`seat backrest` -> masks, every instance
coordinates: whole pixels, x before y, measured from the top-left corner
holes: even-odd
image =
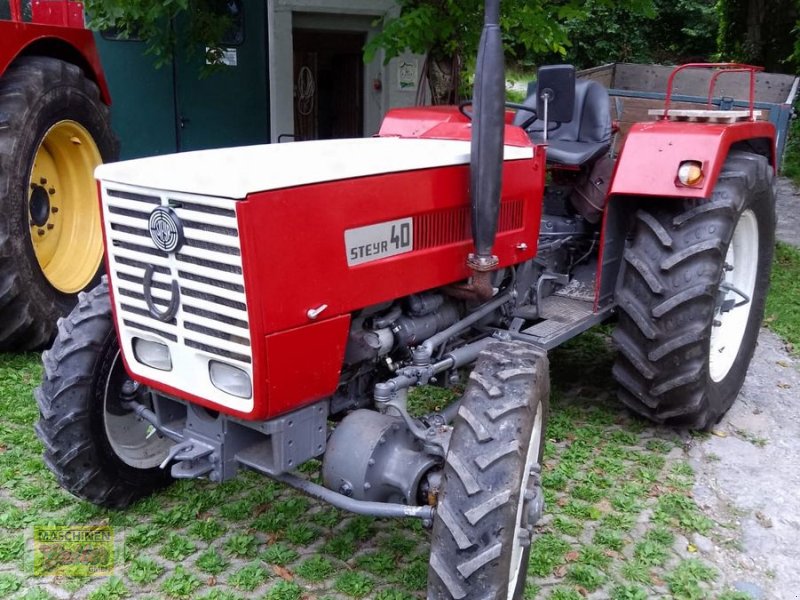
[[[611,139],[612,131],[610,108],[610,101],[607,89],[599,83],[591,80],[577,80],[576,85],[575,102],[572,121],[562,124],[554,130],[551,122],[549,139],[556,140],[597,143],[605,143]],[[533,139],[542,139],[543,121],[538,119],[526,129]],[[515,116],[513,123],[519,125],[531,116],[529,112],[520,110]],[[537,90],[534,86],[533,92],[524,102],[525,106],[535,107]]]

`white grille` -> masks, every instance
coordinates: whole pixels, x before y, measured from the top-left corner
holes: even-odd
[[[129,367],[134,373],[243,412],[249,412],[254,402],[229,395],[215,388],[210,382],[208,360],[218,360],[241,368],[252,376],[252,357],[235,200],[169,192],[103,182],[102,187],[104,220],[108,245],[109,267],[121,345]],[[173,254],[157,249],[151,238],[148,223],[150,213],[158,206],[170,206],[182,221],[185,243]],[[132,351],[132,341],[134,337],[166,343],[170,349],[173,368],[169,372],[153,369],[136,361]],[[177,282],[180,292],[180,306],[175,317],[167,323],[151,315],[145,297],[145,272],[150,264],[154,268],[150,296],[158,309],[164,312],[169,305],[173,281]]]

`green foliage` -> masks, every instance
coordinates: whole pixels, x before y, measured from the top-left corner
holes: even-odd
[[[233,21],[227,10],[226,2],[218,0],[86,0],[85,5],[90,28],[100,30],[111,30],[124,39],[146,40],[148,52],[154,56],[156,65],[163,66],[171,60],[177,40],[176,29],[181,31],[180,43],[191,53],[208,47],[207,57],[213,62],[218,55],[226,34],[231,28]]]
[[[164,570],[164,567],[150,557],[141,556],[134,559],[128,566],[126,572],[127,577],[134,583],[143,584],[149,584],[156,580]]]
[[[459,56],[471,59],[475,54],[482,24],[483,3],[476,0],[400,0],[401,10],[400,17],[387,17],[383,23],[383,31],[370,41],[365,48],[365,59],[370,61],[380,49],[384,49],[386,61],[408,49],[418,53],[430,52],[435,56]],[[520,59],[529,54],[542,55],[554,54],[564,56],[568,53],[570,27],[593,16],[591,9],[595,6],[611,7],[616,6],[640,15],[654,15],[652,0],[566,0],[556,3],[539,0],[508,0],[502,4],[503,12],[501,22],[507,51],[510,57]]]
[[[758,0],[719,0],[718,5],[720,26],[718,42],[720,53],[724,59],[750,63],[764,66],[767,71],[795,73],[800,65],[800,38],[797,27],[800,19],[800,8],[795,0],[772,0],[765,2]]]
[[[172,574],[163,583],[161,589],[168,597],[175,598],[189,598],[193,592],[202,585],[199,579],[194,575],[179,565],[175,569]]]
[[[335,583],[335,588],[340,592],[348,596],[356,598],[362,598],[368,595],[372,590],[374,586],[373,581],[361,573],[355,572],[347,572],[339,577]]]
[[[568,59],[578,66],[583,68],[609,62],[638,62],[675,63],[697,58],[709,58],[716,50],[717,17],[714,0],[654,0],[654,18],[643,20],[640,15],[623,5],[609,5],[593,1],[587,2],[589,17],[571,24],[569,35],[572,45],[568,53]]]
[[[265,599],[268,600],[298,600],[302,594],[302,589],[295,582],[280,581],[267,592]]]
[[[130,592],[126,587],[121,579],[112,576],[106,580],[103,584],[91,593],[89,594],[88,599],[91,600],[121,600],[129,596]]]
[[[717,574],[714,569],[695,559],[685,559],[670,573],[666,577],[669,589],[677,600],[699,600],[708,596],[707,592],[702,588],[701,583],[710,583],[716,579]]]
[[[771,288],[767,299],[766,314],[766,321],[770,328],[786,340],[795,354],[800,353],[800,251],[788,244],[778,243],[773,267]]]

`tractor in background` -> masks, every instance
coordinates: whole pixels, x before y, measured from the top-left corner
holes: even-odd
[[[0,1],[0,197],[0,351],[40,349],[49,345],[55,335],[57,319],[68,313],[77,302],[78,293],[98,285],[104,260],[101,221],[96,209],[94,167],[117,158],[118,143],[111,129],[109,109],[110,98],[91,31],[85,29],[82,3],[66,0]]]
[[[388,113],[378,137],[223,149],[122,162],[97,168],[108,274],[60,324],[54,347],[43,355],[45,375],[35,394],[41,415],[35,429],[45,448],[44,460],[66,490],[101,506],[122,507],[182,477],[225,481],[244,469],[255,470],[344,510],[381,517],[418,518],[432,528],[428,597],[432,599],[519,599],[523,595],[534,527],[545,506],[540,474],[550,396],[547,351],[614,316],[618,358],[613,370],[625,406],[659,423],[701,429],[712,427],[730,407],[742,386],[761,325],[774,245],[775,126],[759,119],[752,97],[744,110],[677,109],[670,104],[674,79],[689,69],[706,71],[712,92],[719,73],[754,81],[757,68],[744,65],[688,65],[672,72],[665,106],[627,132],[619,157],[608,156],[615,130],[606,89],[594,81],[577,81],[570,66],[541,67],[531,98],[521,105],[505,105],[499,0],[488,0],[473,101],[465,106],[400,109]],[[416,417],[408,411],[408,391],[419,384],[451,385],[471,366],[464,396],[438,412]],[[292,472],[311,458],[322,459],[322,485]]]

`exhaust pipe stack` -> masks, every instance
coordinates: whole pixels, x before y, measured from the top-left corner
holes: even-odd
[[[486,273],[497,267],[498,259],[492,253],[497,227],[502,180],[503,144],[505,121],[505,81],[503,47],[500,25],[500,0],[487,0],[485,4],[485,22],[480,41],[476,67],[473,104],[473,123],[471,143],[471,183],[472,229],[475,252],[468,257],[468,264],[476,273]]]

